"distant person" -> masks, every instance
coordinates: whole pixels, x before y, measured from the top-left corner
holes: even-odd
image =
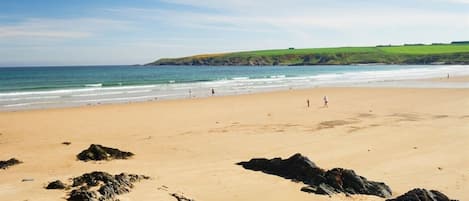
[[[324,107],[328,107],[328,101],[329,103],[328,99],[328,98],[329,97],[325,96],[323,98],[324,103]]]
[[[215,92],[213,88],[212,87],[211,92],[212,96],[214,96]]]
[[[451,78],[450,77],[449,72],[447,75],[447,79]]]
[[[192,98],[192,94],[191,96],[192,92],[190,88],[189,91],[189,98]]]
[[[310,106],[310,100],[308,99],[306,101],[308,109]]]

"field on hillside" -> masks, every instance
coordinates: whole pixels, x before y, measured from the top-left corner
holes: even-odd
[[[371,53],[382,52],[387,53],[410,54],[437,54],[454,53],[469,52],[469,44],[467,45],[429,45],[407,46],[366,47],[349,47],[327,48],[318,48],[296,49],[288,49],[266,50],[239,52],[224,54],[224,56],[271,56],[275,55],[298,54],[302,55],[307,54],[316,54],[339,53]]]
[[[292,49],[288,48],[284,49],[248,51],[216,54],[207,54],[178,58],[161,59],[147,65],[212,65],[217,66],[230,65],[249,66],[258,65],[339,65],[380,63],[387,64],[399,64],[403,65],[408,64],[460,64],[469,65],[469,44],[439,44],[437,45],[415,45],[393,46],[359,47],[316,48],[298,49]]]

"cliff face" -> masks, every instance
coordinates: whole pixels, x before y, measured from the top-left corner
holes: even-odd
[[[146,65],[192,65],[199,66],[203,65],[210,66],[272,66],[281,65],[285,66],[294,65],[339,65],[362,64],[378,63],[383,64],[455,64],[469,64],[469,53],[461,53],[459,54],[444,54],[422,55],[380,55],[358,54],[334,54],[324,55],[320,54],[310,55],[291,55],[269,56],[234,57],[223,57],[219,58],[215,57],[201,58],[188,58],[162,59]]]
[[[375,63],[386,64],[469,64],[469,45],[465,46],[457,46],[453,45],[447,46],[426,46],[408,47],[402,46],[397,48],[395,47],[347,48],[313,49],[309,50],[305,49],[301,50],[283,50],[261,51],[220,54],[167,59],[161,59],[146,65],[193,65],[197,66],[201,65],[212,66],[270,66],[281,65],[285,66],[292,65],[334,65],[367,64]],[[454,53],[450,51],[454,49]]]

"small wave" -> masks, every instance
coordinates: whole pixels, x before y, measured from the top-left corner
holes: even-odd
[[[286,75],[272,75],[274,76],[270,76],[270,78],[286,78]]]
[[[153,91],[151,90],[136,90],[132,91],[128,91],[126,92],[127,94],[140,93],[145,93]]]
[[[111,95],[115,95],[122,94],[125,92],[105,92],[101,93],[97,93],[85,94],[80,94],[72,95],[72,97],[85,97],[96,96]]]
[[[73,89],[65,89],[46,91],[32,91],[16,92],[12,92],[0,93],[0,97],[23,96],[32,95],[58,94],[63,94],[78,93],[82,92],[101,91],[110,91],[121,90],[134,89],[138,89],[153,88],[159,86],[157,85],[138,85],[136,86],[132,86],[100,87],[92,87]]]
[[[168,83],[176,83],[176,81],[175,80],[172,80],[168,81]]]
[[[3,105],[3,107],[21,107],[35,105],[44,104],[48,104],[55,103],[57,102],[31,102],[29,103],[17,103],[13,104]]]
[[[137,97],[128,97],[110,98],[101,99],[83,100],[74,101],[72,102],[78,103],[82,103],[99,102],[104,102],[121,101],[131,100],[148,99],[157,98],[157,96],[141,96]]]
[[[29,100],[34,100],[45,99],[49,99],[60,98],[60,96],[37,96],[33,97],[24,97],[12,98],[8,98],[4,99],[0,98],[0,101],[12,101]]]
[[[28,106],[33,104],[31,103],[18,103],[20,104],[15,104],[3,105],[3,107],[15,107]]]
[[[246,80],[250,79],[250,77],[233,77],[232,80]]]
[[[101,87],[104,85],[102,83],[99,83],[95,84],[85,84],[85,87]]]

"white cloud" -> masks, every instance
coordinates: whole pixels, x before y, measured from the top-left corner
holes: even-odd
[[[78,38],[85,38],[93,36],[97,32],[110,29],[117,29],[125,26],[125,22],[111,20],[91,18],[65,19],[44,19],[32,18],[23,20],[21,22],[11,25],[0,25],[0,38],[24,38],[28,39],[41,38],[69,39]]]

